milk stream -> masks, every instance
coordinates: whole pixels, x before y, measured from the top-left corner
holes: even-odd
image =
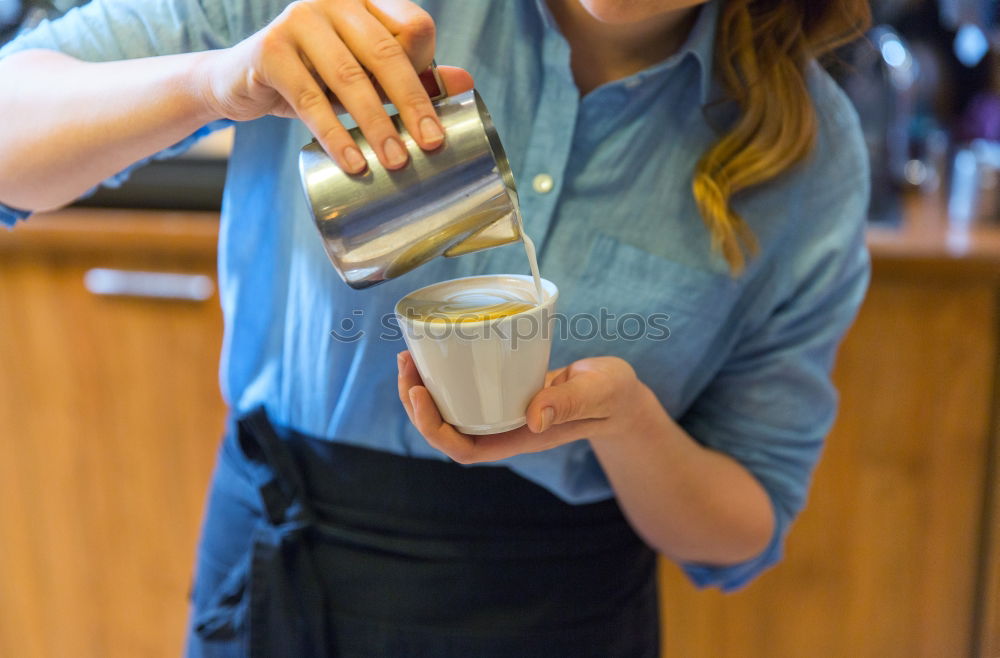
[[[521,213],[518,200],[516,194],[511,196],[514,216],[524,245],[525,251],[534,283],[537,304],[541,305],[543,301],[543,294],[535,246],[532,240],[525,232]]]

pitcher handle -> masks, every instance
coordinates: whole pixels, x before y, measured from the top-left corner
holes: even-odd
[[[447,97],[447,93],[437,68],[436,60],[432,60],[431,65],[423,72],[418,76],[425,90],[428,94],[432,102],[442,99]]]

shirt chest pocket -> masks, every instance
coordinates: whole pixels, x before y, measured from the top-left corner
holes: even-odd
[[[663,402],[677,401],[684,383],[716,341],[720,339],[736,297],[737,281],[726,274],[692,268],[600,232],[592,244],[579,277],[561,285],[553,347],[552,367],[558,367],[579,359],[596,356],[618,356],[631,364],[645,383],[653,388]]]

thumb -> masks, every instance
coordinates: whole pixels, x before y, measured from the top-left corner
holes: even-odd
[[[441,77],[442,82],[448,95],[456,95],[473,88],[474,82],[470,73],[464,69],[452,66],[438,66],[438,72]]]
[[[527,422],[530,430],[537,433],[545,431],[554,425],[579,420],[606,418],[609,414],[607,410],[607,392],[604,387],[600,386],[597,378],[581,374],[543,389],[533,398],[526,411]]]

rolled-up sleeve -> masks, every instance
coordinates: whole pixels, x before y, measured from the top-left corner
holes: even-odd
[[[782,557],[784,540],[791,524],[804,505],[814,467],[836,415],[837,393],[830,377],[838,345],[854,319],[863,300],[870,277],[870,260],[863,236],[869,196],[867,157],[856,125],[852,121],[840,130],[841,146],[823,149],[833,156],[813,176],[811,189],[796,212],[796,221],[808,227],[795,242],[784,246],[787,253],[782,270],[773,274],[783,281],[798,281],[741,335],[719,372],[679,421],[689,434],[703,445],[733,457],[752,473],[769,495],[776,523],[770,543],[761,554],[741,564],[726,566],[687,564],[680,565],[695,584],[730,590],[743,586]]]
[[[749,470],[765,488],[771,500],[777,525],[768,549],[754,559],[738,565],[722,568],[691,564],[683,566],[690,577],[700,586],[717,585],[725,589],[737,588],[780,559],[785,533],[805,502],[811,474],[836,413],[837,397],[830,375],[836,350],[842,335],[850,325],[863,298],[869,278],[868,252],[859,244],[838,272],[829,274],[822,292],[816,290],[775,313],[768,324],[742,345],[680,423],[689,434],[705,445],[733,457]]]
[[[203,3],[199,0],[93,0],[82,7],[73,9],[58,19],[43,22],[33,30],[18,37],[0,49],[0,59],[21,51],[33,49],[55,50],[85,61],[110,61],[205,50],[227,46],[240,36],[243,20],[239,15],[231,13],[236,3],[214,2]],[[187,138],[164,150],[132,165],[103,183],[110,187],[116,187],[126,180],[132,171],[152,160],[172,157],[186,150],[199,139],[217,129],[230,125],[230,121],[218,121],[203,127]],[[30,215],[29,211],[0,205],[0,222],[10,226]]]

